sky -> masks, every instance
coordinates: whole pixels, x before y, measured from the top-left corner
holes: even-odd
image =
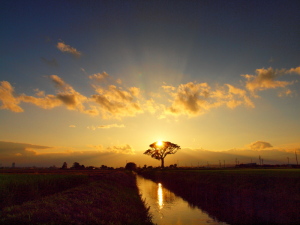
[[[238,157],[248,162],[257,160],[263,154],[267,163],[287,163],[288,157],[293,164],[295,152],[300,153],[300,13],[300,2],[287,0],[259,1],[214,1],[65,1],[3,1],[0,11],[1,44],[0,51],[0,165],[10,167],[13,161],[18,166],[61,166],[65,160],[71,165],[75,161],[89,165],[125,166],[125,162],[132,161],[142,165],[159,165],[159,161],[142,154],[154,142],[159,140],[172,142],[182,147],[179,152],[166,158],[166,165],[180,161],[182,165],[216,163],[223,159],[232,162]]]

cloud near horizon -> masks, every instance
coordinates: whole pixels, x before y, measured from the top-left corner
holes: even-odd
[[[269,142],[261,141],[257,141],[252,143],[248,146],[253,150],[261,150],[273,147]]]
[[[165,94],[168,102],[163,104],[159,102],[164,97],[159,94],[151,93],[151,96],[161,96],[147,99],[142,95],[146,95],[137,87],[125,87],[120,79],[114,79],[106,72],[90,75],[89,78],[93,81],[102,82],[90,85],[95,93],[88,96],[86,96],[76,91],[72,86],[68,84],[60,77],[56,75],[50,75],[49,77],[56,87],[56,93],[46,95],[44,91],[37,89],[35,96],[29,96],[25,94],[16,94],[13,86],[7,81],[0,81],[0,100],[2,104],[0,108],[16,112],[22,112],[25,110],[19,105],[23,102],[32,104],[45,109],[51,109],[63,105],[69,110],[75,110],[81,113],[95,116],[99,115],[104,119],[120,119],[124,117],[131,117],[148,112],[152,114],[159,113],[158,117],[162,118],[168,115],[178,116],[183,115],[191,117],[201,115],[208,112],[212,109],[224,106],[231,109],[241,106],[255,108],[255,104],[250,97],[258,97],[257,92],[269,89],[281,88],[285,89],[278,94],[282,97],[291,95],[292,91],[286,87],[296,82],[286,81],[280,81],[276,79],[287,74],[300,74],[300,67],[288,69],[275,70],[271,67],[267,69],[256,69],[256,75],[240,75],[246,78],[246,81],[242,87],[237,87],[231,84],[217,85],[213,87],[206,83],[190,82],[176,86],[162,84],[162,89]],[[112,82],[115,84],[107,84]]]
[[[104,153],[108,153],[125,154],[135,154],[135,152],[133,148],[128,144],[124,145],[118,145],[110,146],[105,148],[104,146],[100,145],[88,145],[88,147],[95,149],[100,152]]]
[[[157,166],[160,162],[144,155],[142,151],[137,152],[128,144],[120,145],[116,145],[105,147],[102,145],[88,145],[86,150],[77,150],[72,148],[62,147],[53,147],[38,145],[23,143],[0,141],[0,165],[7,167],[7,166],[11,166],[11,163],[15,162],[17,167],[20,166],[40,166],[45,167],[55,165],[60,166],[66,161],[70,167],[73,162],[79,162],[87,166],[99,166],[104,165],[117,167],[124,166],[127,160],[135,162],[139,165],[143,166],[144,164]],[[226,165],[235,163],[237,157],[240,163],[247,163],[252,160],[257,162],[259,154],[268,163],[275,164],[273,163],[285,164],[287,157],[293,158],[296,150],[300,155],[300,148],[293,146],[293,151],[291,151],[291,145],[289,149],[269,149],[265,148],[269,143],[266,144],[263,143],[259,145],[264,149],[260,149],[258,154],[257,149],[251,150],[237,149],[222,151],[214,151],[208,150],[183,148],[175,155],[167,159],[167,165],[179,162],[180,166],[190,165],[197,166],[200,161],[200,166],[206,166],[208,161],[210,165],[218,165],[220,159],[221,159],[226,161]]]
[[[117,145],[105,147],[101,145],[95,146],[94,145],[86,146],[90,149],[81,150],[77,150],[72,148],[62,147],[53,147],[45,146],[23,143],[0,141],[0,166],[10,166],[14,161],[16,164],[16,166],[48,166],[57,165],[61,166],[63,162],[68,162],[68,164],[75,162],[79,162],[84,164],[87,166],[93,165],[94,166],[99,166],[102,164],[111,166],[115,162],[121,163],[124,167],[126,158],[135,156],[135,152],[133,148],[128,144],[121,145]]]
[[[92,126],[88,126],[87,129],[95,130],[98,129],[103,129],[118,128],[123,128],[126,126],[123,124],[109,124],[107,125]]]

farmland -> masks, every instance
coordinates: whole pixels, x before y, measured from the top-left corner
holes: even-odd
[[[167,188],[190,203],[192,206],[196,206],[207,212],[210,216],[233,225],[236,224],[300,224],[300,169],[240,169],[206,170],[165,170],[159,171],[149,170],[142,171],[141,175],[145,177],[161,183]]]
[[[135,176],[130,173],[115,171],[64,171],[58,170],[54,173],[53,171],[37,171],[33,173],[29,173],[24,171],[18,171],[18,174],[6,172],[0,175],[1,182],[0,185],[1,192],[0,196],[1,200],[0,224],[152,224],[146,207],[139,195],[135,180]]]

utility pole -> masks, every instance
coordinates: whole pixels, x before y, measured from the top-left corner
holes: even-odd
[[[295,151],[295,156],[297,165],[298,167],[298,160],[296,150]]]

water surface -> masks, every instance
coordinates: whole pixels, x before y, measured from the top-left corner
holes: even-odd
[[[188,202],[179,197],[169,190],[163,187],[162,183],[156,183],[148,179],[146,179],[140,176],[137,176],[137,183],[142,199],[146,201],[147,206],[150,206],[150,212],[152,216],[152,220],[155,224],[162,225],[201,225],[205,224],[216,225],[225,225],[228,223],[217,221],[209,216],[209,215],[200,209],[196,207],[191,207]]]

